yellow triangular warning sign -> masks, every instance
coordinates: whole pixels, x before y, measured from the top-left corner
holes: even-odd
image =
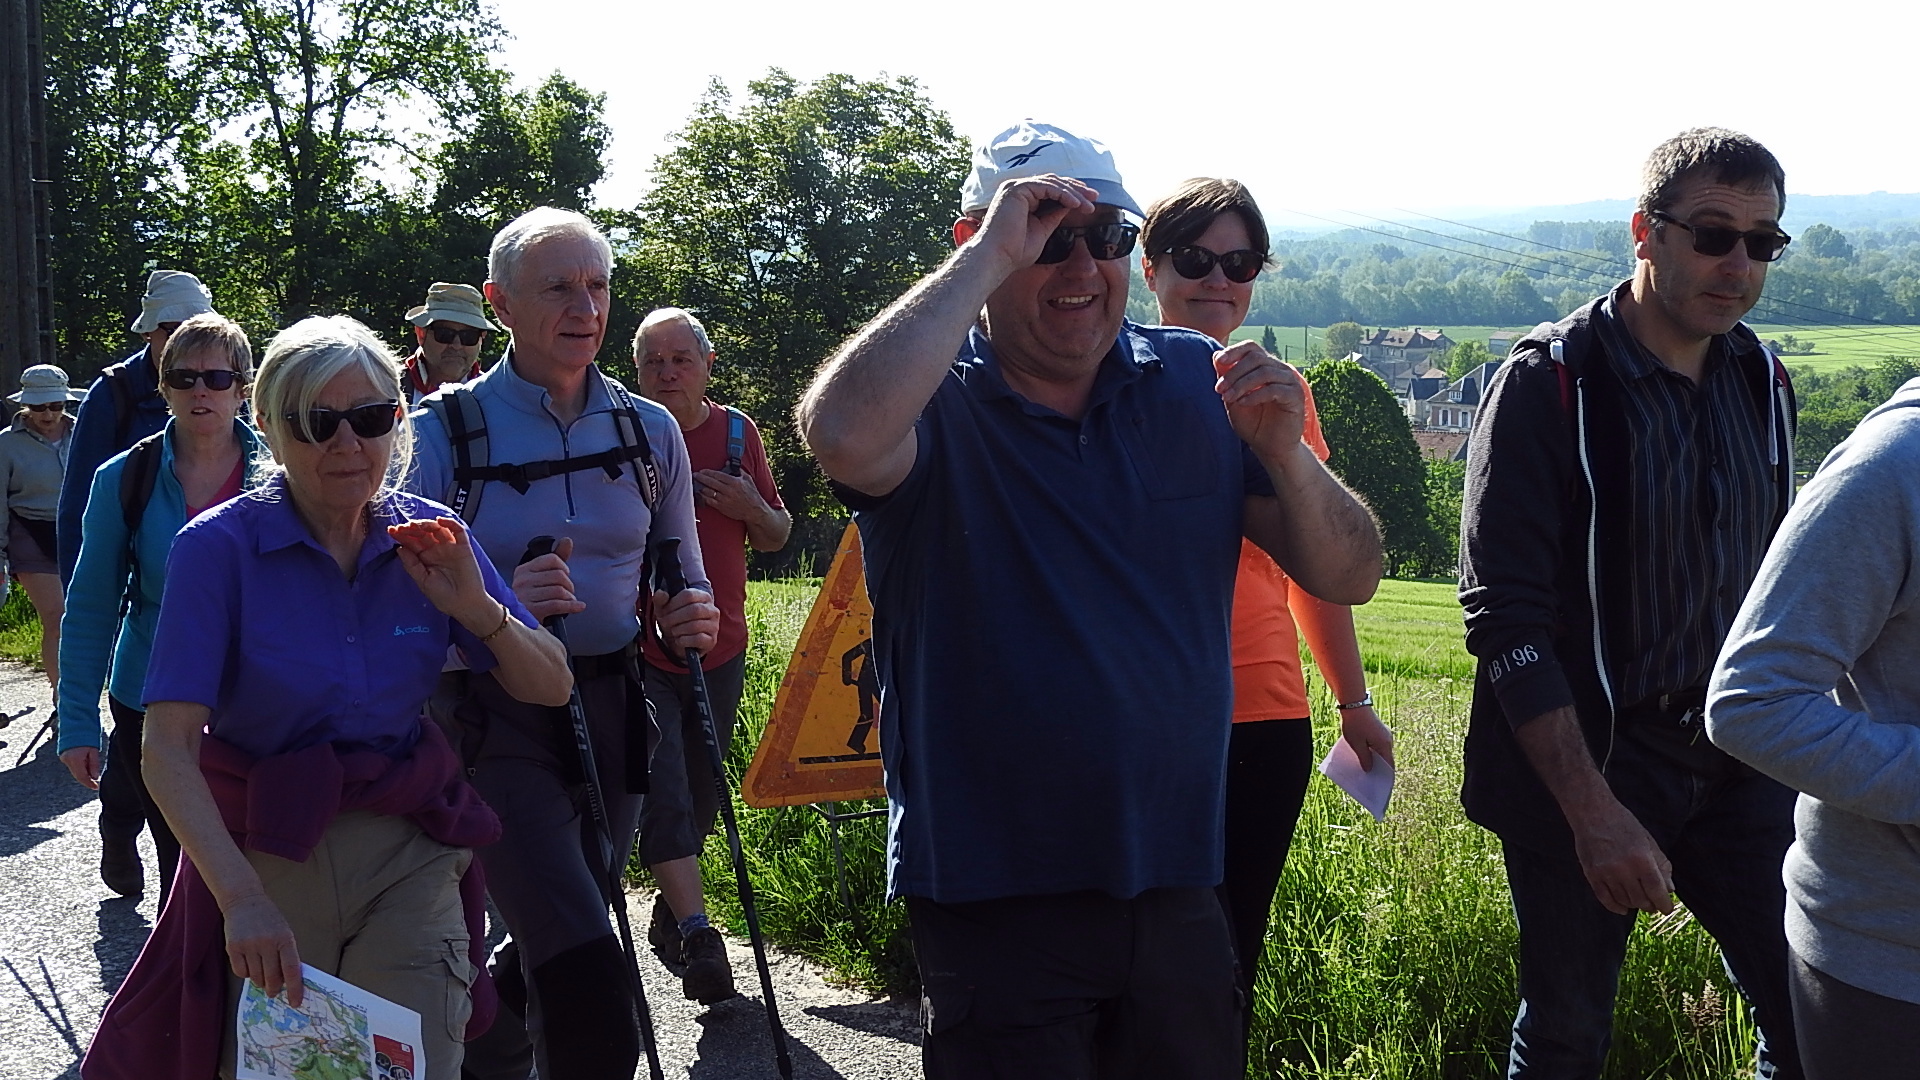
[[[865,588],[858,530],[849,524],[808,617],[778,691],[771,715],[742,785],[742,800],[756,808],[872,798],[884,794],[879,745],[877,676],[871,665],[871,605]]]

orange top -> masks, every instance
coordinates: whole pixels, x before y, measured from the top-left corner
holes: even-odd
[[[1310,711],[1299,653],[1297,629],[1289,609],[1290,578],[1262,548],[1243,538],[1233,604],[1231,632],[1234,687],[1233,722],[1307,717]],[[1307,386],[1304,440],[1323,462],[1330,453],[1322,435],[1311,390]]]

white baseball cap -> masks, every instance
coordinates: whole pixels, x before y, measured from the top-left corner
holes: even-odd
[[[210,291],[193,275],[183,271],[155,270],[149,276],[146,294],[142,299],[142,313],[130,326],[133,333],[144,334],[154,331],[163,323],[182,322],[196,315],[214,311]]]
[[[976,149],[973,167],[961,189],[961,213],[986,208],[1001,185],[1006,181],[1044,174],[1053,174],[1073,178],[1093,189],[1100,203],[1119,207],[1142,219],[1145,215],[1124,188],[1111,152],[1099,141],[1082,138],[1053,125],[1036,122],[1029,118],[998,134]]]

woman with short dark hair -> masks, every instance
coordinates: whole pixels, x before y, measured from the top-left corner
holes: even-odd
[[[492,1000],[477,961],[484,946],[483,888],[470,849],[498,838],[500,822],[468,785],[458,758],[423,709],[453,646],[472,670],[491,672],[516,699],[552,706],[566,704],[573,681],[562,645],[540,629],[450,511],[397,489],[410,460],[411,438],[399,361],[368,329],[349,318],[305,319],[276,337],[260,370],[254,405],[276,464],[259,487],[191,522],[176,539],[145,693],[149,787],[185,850],[174,895],[133,972],[110,1005],[88,1058],[89,1076],[232,1076],[234,1004],[243,979],[299,1004],[303,961],[420,1013],[424,1077],[452,1080],[460,1075],[463,1040],[490,1021]],[[165,1040],[171,1051],[157,1067],[139,1057]]]
[[[249,484],[252,461],[264,451],[258,435],[241,415],[254,369],[251,345],[241,327],[216,313],[188,318],[170,335],[160,357],[161,393],[171,416],[160,434],[107,460],[96,472],[89,493],[78,557],[62,622],[58,752],[75,779],[88,788],[99,788],[103,745],[138,798],[155,846],[162,906],[177,866],[179,846],[149,794],[141,768],[144,713],[139,707],[163,593],[168,555],[179,529],[199,513],[234,497]],[[104,846],[101,875],[110,888],[125,895],[142,891],[143,874],[131,844]],[[123,486],[128,468],[153,470],[146,483],[134,483],[132,519]],[[104,744],[99,702],[104,684],[114,727]]]
[[[1250,1021],[1252,994],[1273,900],[1313,766],[1313,742],[1306,688],[1298,654],[1298,637],[1304,637],[1336,699],[1344,738],[1365,768],[1371,769],[1375,753],[1391,765],[1393,739],[1372,708],[1349,607],[1320,601],[1294,583],[1264,550],[1243,538],[1232,615],[1234,710],[1226,789],[1225,874],[1219,894],[1231,920]],[[1236,180],[1201,178],[1187,181],[1148,209],[1142,234],[1144,272],[1165,324],[1197,330],[1225,346],[1248,315],[1255,277],[1270,263],[1268,231],[1252,195]],[[1307,416],[1303,438],[1324,462],[1328,454],[1305,376]]]

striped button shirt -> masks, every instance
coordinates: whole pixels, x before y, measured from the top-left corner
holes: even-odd
[[[1699,386],[1666,366],[1632,337],[1617,312],[1618,292],[1598,309],[1593,324],[1624,386],[1623,417],[1629,436],[1630,515],[1627,580],[1608,583],[1608,589],[1625,589],[1631,600],[1627,625],[1612,627],[1608,640],[1620,705],[1630,707],[1661,695],[1703,686],[1765,552],[1777,510],[1777,494],[1769,461],[1768,401],[1756,398],[1753,381],[1741,375],[1741,365],[1769,362],[1758,350],[1734,351],[1725,335],[1713,338]]]

